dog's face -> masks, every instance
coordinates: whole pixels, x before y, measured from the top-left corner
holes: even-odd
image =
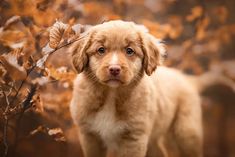
[[[111,87],[117,87],[123,85],[127,85],[131,82],[139,79],[143,75],[144,71],[149,75],[154,71],[161,61],[161,56],[164,52],[163,46],[154,37],[147,33],[144,28],[131,22],[117,21],[111,21],[92,27],[87,33],[81,40],[77,42],[73,49],[73,63],[78,73],[82,72],[84,70],[89,69],[89,74],[91,78]]]

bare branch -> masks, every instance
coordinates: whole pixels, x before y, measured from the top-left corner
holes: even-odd
[[[5,149],[4,153],[4,157],[6,157],[8,153],[8,148],[7,135],[8,125],[8,121],[7,112],[9,111],[10,105],[8,98],[4,90],[2,90],[3,94],[5,98],[6,103],[7,105],[3,114],[5,120],[3,134],[3,141]]]
[[[48,57],[48,56],[52,54],[58,50],[71,44],[83,38],[84,36],[77,38],[70,41],[61,45],[60,45],[56,48],[48,52],[40,59],[35,63],[33,65],[28,71],[24,80],[22,80],[18,89],[15,89],[13,85],[8,94],[7,94],[3,91],[4,96],[6,100],[7,105],[3,113],[5,121],[3,133],[3,140],[5,148],[4,155],[4,157],[6,157],[8,153],[9,146],[8,145],[7,138],[7,134],[9,119],[8,115],[11,111],[10,112],[10,107],[12,106],[19,94],[23,86],[27,80],[31,72],[37,67],[39,62],[43,60],[42,64],[44,65]],[[32,102],[31,101],[36,91],[37,85],[31,85],[31,89],[26,98],[23,102],[21,106],[19,106],[18,105],[13,108],[13,110],[18,108],[20,107],[21,109],[22,110],[18,113],[14,114],[15,115],[19,114],[16,125],[15,134],[16,134],[14,143],[13,148],[13,153],[16,150],[18,141],[18,132],[20,129],[21,124],[21,120],[23,116],[24,112],[32,106]],[[8,98],[8,97],[11,93],[13,89],[15,92],[15,94],[11,100],[10,102]],[[45,56],[45,55],[47,55],[46,59]]]
[[[15,136],[13,148],[13,152],[15,153],[16,147],[17,149],[19,135],[19,131],[21,126],[21,122],[23,115],[27,109],[31,107],[32,105],[31,101],[35,93],[36,93],[37,85],[31,85],[30,90],[26,98],[23,102],[21,106],[22,109],[16,123]]]

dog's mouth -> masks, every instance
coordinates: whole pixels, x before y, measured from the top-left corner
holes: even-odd
[[[104,81],[105,83],[112,82],[118,82],[122,84],[125,83],[123,81],[117,78],[112,78],[108,79]]]
[[[111,78],[109,79],[108,79],[104,81],[103,82],[107,85],[111,87],[115,87],[114,88],[119,86],[125,83],[121,80],[117,78]]]

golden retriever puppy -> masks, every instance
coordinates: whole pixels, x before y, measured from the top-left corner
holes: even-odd
[[[160,66],[164,52],[164,46],[144,29],[142,27],[131,22],[117,21],[111,21],[92,27],[73,47],[73,64],[79,74],[74,84],[74,90],[70,108],[73,119],[77,125],[79,130],[79,136],[83,152],[85,157],[104,157],[110,153],[117,157],[148,157],[167,156],[167,151],[163,148],[162,142],[167,133],[172,133],[177,144],[184,157],[198,157],[202,156],[202,127],[200,101],[198,91],[187,76],[176,70]]]

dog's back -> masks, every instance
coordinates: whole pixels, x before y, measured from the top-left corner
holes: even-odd
[[[162,154],[166,156],[166,151],[160,143],[161,138],[165,138],[165,137],[169,132],[174,139],[170,139],[178,144],[177,145],[180,149],[183,156],[202,156],[202,140],[203,136],[202,129],[201,109],[200,102],[200,97],[199,92],[195,86],[188,77],[180,71],[175,69],[160,66],[151,76],[157,91],[158,98],[157,107],[158,109],[154,127],[151,139],[154,141],[158,137],[158,144]],[[159,130],[162,131],[159,134]],[[148,151],[155,152],[150,150]],[[197,147],[194,146],[197,145]]]

